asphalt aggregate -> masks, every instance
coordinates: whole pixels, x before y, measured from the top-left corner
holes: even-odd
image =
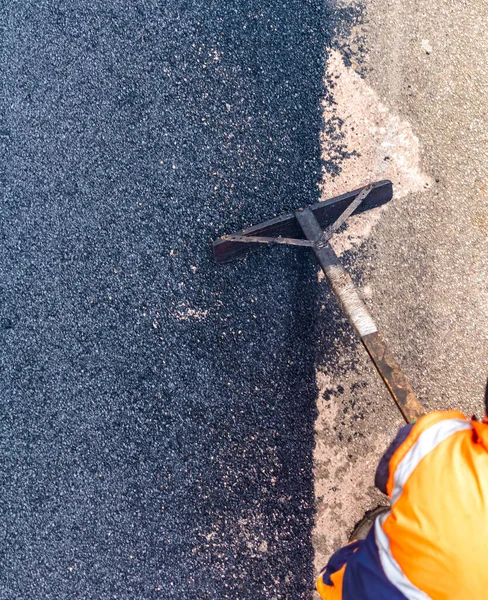
[[[0,599],[310,599],[313,582],[311,531],[313,523],[312,451],[315,408],[314,323],[317,309],[316,268],[306,249],[275,248],[222,267],[212,263],[211,239],[317,200],[321,175],[319,102],[323,91],[324,51],[328,39],[326,7],[320,0],[244,1],[44,1],[6,2],[2,11],[2,105],[0,128],[2,175],[0,286]]]

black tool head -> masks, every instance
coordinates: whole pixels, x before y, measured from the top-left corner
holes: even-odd
[[[303,239],[304,235],[293,213],[288,213],[281,216],[242,230],[236,233],[241,236],[251,236],[282,237]],[[334,222],[354,199],[363,188],[359,188],[328,200],[309,206],[323,229]],[[244,256],[248,252],[257,248],[256,244],[249,244],[245,242],[228,240],[220,238],[212,242],[214,259],[218,263],[225,263]],[[382,205],[391,200],[393,194],[392,181],[384,180],[373,184],[370,192],[353,214],[357,214]]]

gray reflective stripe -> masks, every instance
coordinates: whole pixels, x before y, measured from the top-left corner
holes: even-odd
[[[417,440],[398,465],[394,475],[394,482],[391,500],[392,505],[396,502],[401,495],[404,485],[414,470],[422,459],[442,442],[456,432],[472,428],[470,422],[463,419],[449,419],[438,422],[422,432]]]
[[[400,498],[405,484],[412,473],[422,459],[442,442],[455,433],[472,428],[470,422],[463,419],[447,419],[433,425],[423,432],[399,464],[394,475],[394,486],[391,500],[392,506]],[[376,544],[378,548],[380,561],[387,578],[408,600],[431,600],[430,596],[418,588],[408,579],[391,553],[389,538],[383,530],[383,524],[392,512],[388,512],[376,519],[374,532]]]
[[[418,588],[406,577],[401,568],[391,553],[389,540],[383,529],[383,524],[386,519],[390,515],[390,511],[376,519],[375,526],[375,540],[378,548],[380,561],[383,569],[388,580],[409,600],[432,600],[430,596]]]

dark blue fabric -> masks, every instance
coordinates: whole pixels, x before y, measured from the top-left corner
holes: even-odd
[[[356,541],[342,548],[333,554],[322,573],[323,582],[327,585],[333,585],[330,576],[340,570],[346,562],[347,564],[352,556],[363,542],[361,541]]]
[[[326,585],[333,585],[330,576],[348,563],[344,574],[342,600],[407,600],[405,596],[395,587],[390,583],[385,574],[381,564],[374,536],[374,526],[364,540],[355,542],[338,550],[330,559],[322,574],[322,579]],[[386,495],[386,486],[389,475],[389,464],[393,455],[399,447],[406,439],[412,430],[413,424],[408,424],[401,428],[379,462],[375,477],[375,486]]]
[[[382,492],[386,494],[386,486],[389,476],[389,464],[393,455],[399,447],[406,439],[412,430],[413,424],[407,424],[401,428],[380,461],[375,476],[375,486]]]
[[[343,600],[407,600],[405,596],[395,587],[390,583],[385,574],[382,567],[374,537],[374,527],[359,548],[348,560],[344,575],[342,596]]]

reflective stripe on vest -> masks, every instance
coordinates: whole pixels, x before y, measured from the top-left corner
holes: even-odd
[[[441,443],[455,433],[473,428],[468,420],[455,418],[442,420],[423,431],[398,465],[394,474],[394,484],[391,497],[392,505],[396,503],[402,494],[403,488],[408,479],[423,458],[432,451]],[[383,524],[390,515],[391,510],[375,521],[375,540],[378,548],[381,564],[388,580],[410,600],[430,600],[430,596],[414,585],[405,575],[400,566],[391,553],[389,539],[383,529]]]

